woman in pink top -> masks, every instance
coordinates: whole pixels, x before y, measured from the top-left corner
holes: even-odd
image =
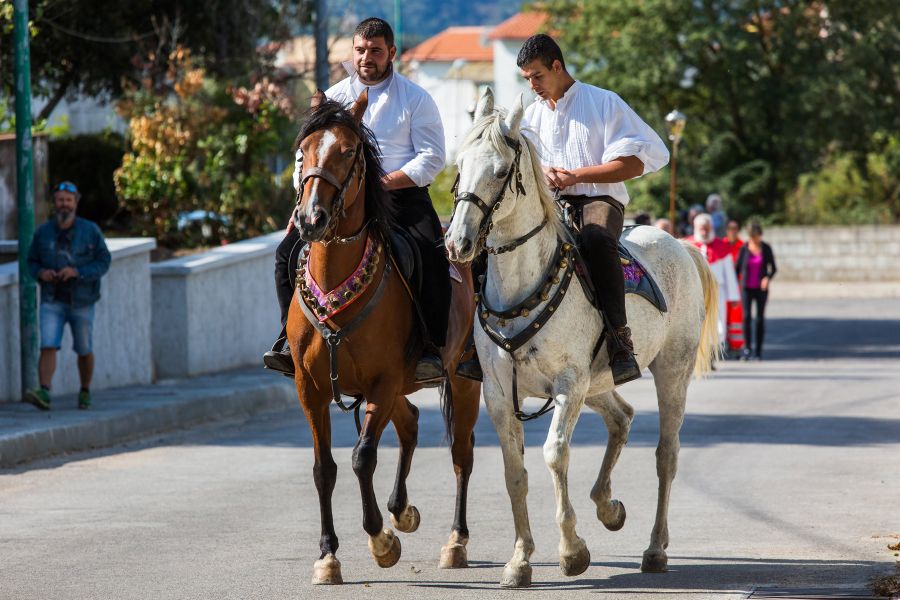
[[[765,309],[770,281],[777,271],[773,252],[770,246],[762,241],[762,226],[757,222],[752,222],[749,232],[749,240],[739,251],[736,269],[739,276],[742,293],[744,324],[744,338],[745,344],[744,359],[761,360],[765,329]],[[751,305],[756,303],[756,319],[755,336],[751,338]]]

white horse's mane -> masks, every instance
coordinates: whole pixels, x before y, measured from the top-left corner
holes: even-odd
[[[542,175],[543,171],[535,146],[520,130],[517,139],[524,149],[532,164],[532,170],[535,175],[534,183],[543,209],[548,221],[554,228],[559,238],[571,242],[571,234],[561,221],[557,205]],[[460,149],[459,155],[484,139],[491,144],[492,149],[503,155],[509,154],[512,150],[504,139],[506,135],[504,121],[507,113],[506,109],[498,109],[476,121],[464,140]]]

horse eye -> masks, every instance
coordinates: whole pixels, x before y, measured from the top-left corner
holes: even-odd
[[[499,179],[505,179],[510,171],[508,169],[504,169],[497,173],[496,172],[496,177]]]

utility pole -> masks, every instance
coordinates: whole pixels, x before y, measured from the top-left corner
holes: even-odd
[[[399,66],[403,49],[402,39],[403,41],[403,28],[401,6],[401,0],[394,0],[394,21],[395,41],[395,45],[397,49],[396,56],[396,64]]]
[[[315,15],[314,26],[315,48],[315,75],[317,88],[324,91],[330,87],[330,74],[328,50],[327,0],[315,0]]]
[[[37,387],[38,379],[38,342],[36,284],[28,269],[27,255],[34,231],[34,188],[32,158],[32,131],[30,67],[28,17],[28,0],[14,0],[14,55],[16,139],[18,232],[20,347],[21,389],[23,398],[26,390]]]

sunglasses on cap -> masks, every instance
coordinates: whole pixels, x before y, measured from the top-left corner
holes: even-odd
[[[55,191],[63,191],[75,194],[78,194],[78,190],[75,185],[69,182],[63,182],[58,184]]]

